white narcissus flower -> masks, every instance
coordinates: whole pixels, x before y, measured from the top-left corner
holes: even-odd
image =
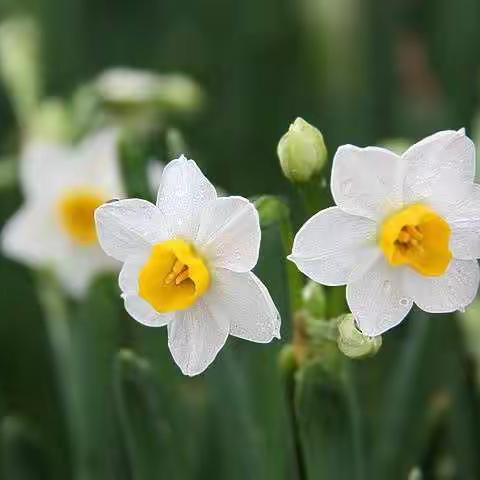
[[[260,243],[260,231],[258,214],[251,202],[244,198],[235,196],[219,198],[214,187],[201,172],[195,162],[182,156],[168,164],[164,169],[156,205],[140,199],[129,199],[103,205],[97,209],[95,215],[99,240],[105,252],[124,263],[118,280],[127,312],[140,323],[154,327],[167,326],[169,347],[174,359],[184,374],[192,376],[203,372],[214,359],[229,335],[260,343],[270,342],[274,337],[279,338],[280,320],[278,312],[265,286],[251,271],[257,262]]]
[[[351,145],[340,146],[334,158],[331,181],[332,194],[337,206],[321,211],[308,220],[296,235],[290,259],[310,278],[325,285],[347,285],[347,301],[361,331],[367,335],[375,336],[399,324],[406,316],[414,303],[424,311],[438,313],[462,310],[475,299],[479,283],[479,269],[477,260],[480,256],[480,186],[473,183],[475,168],[475,147],[463,130],[457,131],[443,131],[426,138],[411,147],[401,156],[388,150],[376,147],[359,148]]]
[[[20,159],[20,180],[24,197],[24,203],[19,210],[7,223],[2,233],[2,248],[5,255],[31,267],[48,267],[54,270],[67,292],[78,299],[84,295],[93,276],[99,272],[119,269],[119,264],[104,254],[97,241],[94,217],[95,208],[113,198],[120,198],[124,193],[117,156],[117,132],[113,130],[103,130],[89,137],[76,147],[34,140],[26,145]]]

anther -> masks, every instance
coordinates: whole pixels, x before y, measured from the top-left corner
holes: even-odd
[[[165,279],[165,284],[169,284],[173,282],[173,281],[182,271],[182,270],[186,269],[186,265],[177,259],[175,263],[172,268],[172,270],[167,276]]]
[[[421,240],[423,239],[423,235],[419,230],[418,228],[410,225],[409,225],[405,227],[406,229],[406,231],[413,239],[417,240]]]
[[[176,278],[175,281],[175,285],[178,285],[188,278],[189,278],[189,271],[187,267],[186,269],[181,272]]]

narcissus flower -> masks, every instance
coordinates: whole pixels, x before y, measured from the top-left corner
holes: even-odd
[[[185,375],[195,375],[203,372],[214,359],[229,335],[260,343],[270,342],[274,337],[279,338],[280,319],[276,308],[266,288],[251,271],[258,259],[260,240],[260,231],[258,215],[253,205],[243,197],[218,197],[214,187],[201,172],[194,161],[182,157],[169,163],[164,169],[156,205],[140,199],[130,199],[106,204],[98,208],[95,214],[99,240],[105,252],[124,263],[119,279],[126,310],[138,322],[151,327],[167,326],[169,347],[175,361]]]
[[[475,149],[471,140],[461,131],[441,131],[412,146],[401,156],[385,149],[374,147],[360,148],[350,145],[340,147],[335,155],[332,172],[331,187],[336,206],[319,212],[306,222],[296,236],[290,258],[302,272],[317,282],[327,285],[347,285],[347,301],[362,333],[373,336],[378,335],[400,323],[415,303],[426,312],[438,313],[462,310],[474,300],[479,284],[479,269],[477,260],[480,256],[480,186],[473,183],[475,168]]]
[[[117,133],[113,130],[104,130],[88,138],[76,148],[35,140],[26,145],[20,160],[20,179],[24,197],[24,204],[4,228],[2,242],[3,251],[8,256],[32,267],[50,267],[55,271],[66,290],[74,297],[81,297],[85,292],[93,276],[100,272],[119,268],[119,264],[103,253],[97,241],[94,217],[95,209],[108,200],[122,196],[124,191],[117,159]]]

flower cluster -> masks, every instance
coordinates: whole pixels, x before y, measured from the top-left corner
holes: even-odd
[[[262,344],[280,337],[280,316],[266,287],[252,271],[258,260],[261,234],[258,213],[251,201],[239,196],[221,196],[193,161],[182,156],[168,164],[149,163],[150,182],[158,191],[156,205],[141,199],[125,199],[116,152],[117,131],[106,130],[91,136],[76,148],[36,141],[26,145],[21,158],[21,180],[26,202],[3,230],[3,250],[12,257],[34,267],[51,266],[72,296],[81,297],[95,273],[120,268],[119,285],[127,312],[137,321],[149,327],[167,326],[169,351],[185,375],[196,375],[206,370],[230,335]],[[346,296],[352,315],[348,328],[351,335],[377,336],[399,324],[415,304],[429,313],[461,311],[475,299],[480,281],[480,187],[474,183],[475,148],[462,130],[440,132],[419,142],[400,155],[383,148],[346,145],[339,148],[332,163],[331,189],[336,205],[317,213],[304,224],[294,239],[290,260],[313,281],[330,286],[347,285]],[[302,129],[281,140],[290,156],[284,167],[289,175],[291,165],[298,167],[294,152],[309,153],[309,169],[317,171],[316,158],[324,163],[325,149],[318,132]],[[321,147],[322,156],[311,153]],[[359,337],[363,347],[371,343]]]

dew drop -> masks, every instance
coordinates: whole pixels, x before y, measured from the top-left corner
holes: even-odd
[[[462,313],[465,313],[466,310],[464,306],[462,306],[458,308],[458,311]]]
[[[407,306],[409,302],[410,301],[406,298],[401,298],[399,302],[401,306]]]
[[[390,281],[389,280],[385,280],[383,283],[383,289],[384,293],[389,293],[391,290],[392,286]]]

